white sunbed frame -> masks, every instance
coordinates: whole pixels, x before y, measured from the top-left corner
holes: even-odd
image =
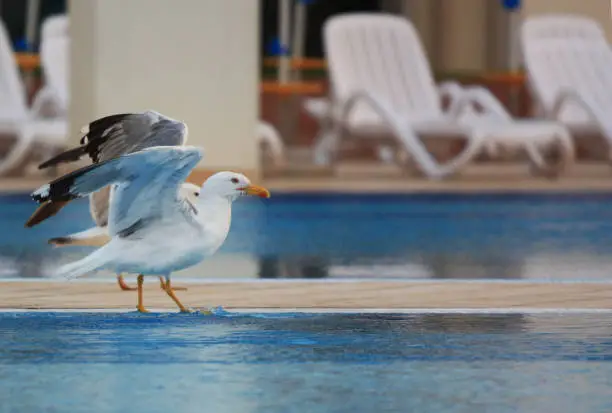
[[[612,51],[602,28],[593,20],[582,16],[562,14],[551,14],[527,18],[521,29],[521,44],[526,68],[529,87],[537,103],[538,114],[544,117],[564,124],[574,135],[585,134],[599,134],[604,137],[609,148],[608,160],[612,162]]]
[[[315,163],[333,165],[339,144],[347,132],[356,135],[371,135],[392,134],[398,146],[414,159],[417,167],[429,178],[438,179],[456,173],[486,149],[524,149],[535,168],[542,171],[551,169],[540,150],[555,145],[561,149],[564,167],[574,161],[574,149],[571,137],[563,126],[555,122],[514,120],[501,104],[487,89],[480,87],[463,88],[456,83],[446,83],[436,86],[425,54],[415,29],[409,21],[397,16],[378,13],[354,13],[329,18],[324,28],[324,39],[332,89],[331,99],[310,99],[305,102],[305,109],[322,124],[314,149]],[[462,135],[467,138],[467,146],[458,156],[443,164],[439,163],[426,148],[418,136],[423,134],[442,135]],[[441,101],[444,95],[451,99],[449,110],[443,111]],[[478,105],[482,112],[475,110]]]

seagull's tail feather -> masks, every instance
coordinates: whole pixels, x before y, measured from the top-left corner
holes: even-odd
[[[99,249],[82,259],[62,266],[53,271],[53,277],[63,277],[69,279],[73,279],[85,275],[85,274],[99,269],[110,261],[105,247]]]
[[[49,183],[42,186],[31,194],[32,199],[41,204],[28,220],[24,227],[32,227],[52,216],[56,215],[62,208],[72,200],[86,196],[116,182],[121,173],[119,169],[114,167],[121,160],[116,158],[112,160],[90,165],[74,171],[63,176]]]
[[[97,226],[87,230],[62,237],[58,237],[49,239],[48,243],[57,247],[68,246],[93,246],[100,247],[108,243],[111,239],[109,235],[106,227],[97,227]]]
[[[107,160],[78,169],[60,177],[40,187],[31,194],[32,199],[39,204],[52,203],[52,204],[67,203],[74,199],[85,197],[106,187],[113,184],[136,185],[134,192],[146,186],[152,181],[157,181],[157,188],[164,189],[178,187],[187,177],[191,171],[203,156],[203,152],[200,148],[183,146],[153,146],[142,150]],[[34,225],[52,214],[46,215],[42,214],[42,218],[30,219],[29,226]],[[59,211],[58,205],[45,207],[52,211]],[[175,170],[170,174],[165,172]]]
[[[28,228],[32,227],[36,225],[50,217],[55,215],[69,202],[53,202],[47,201],[40,205],[36,210],[30,217],[26,223],[24,227]]]

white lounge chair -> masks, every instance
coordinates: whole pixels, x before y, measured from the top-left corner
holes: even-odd
[[[574,39],[592,42],[607,42],[605,33],[599,24],[590,18],[578,15],[566,14],[548,14],[527,18],[523,24],[521,30],[521,35],[522,41],[535,42],[542,40],[561,39]]]
[[[44,70],[45,81],[44,85],[38,93],[38,97],[45,95],[44,100],[51,104],[56,116],[61,116],[66,117],[68,108],[69,54],[70,41],[69,30],[69,20],[67,15],[63,14],[58,14],[48,17],[43,21],[41,30],[40,53],[41,63]]]
[[[356,139],[368,136],[393,135],[397,147],[407,152],[414,160],[419,169],[430,178],[440,178],[455,173],[486,149],[512,148],[524,150],[537,168],[544,170],[548,168],[540,149],[560,144],[566,164],[573,160],[574,150],[570,135],[564,127],[553,122],[531,121],[515,121],[487,89],[481,87],[463,88],[454,82],[436,86],[431,69],[416,31],[408,20],[393,15],[364,13],[351,13],[328,19],[324,27],[324,40],[332,90],[331,99],[310,99],[305,102],[305,109],[322,124],[314,149],[315,163],[331,165],[343,135],[348,131]],[[419,135],[462,135],[468,140],[465,149],[458,155],[443,165],[428,152]],[[451,104],[447,112],[442,109],[442,96],[450,96]],[[480,106],[483,112],[476,113],[476,105]]]
[[[48,17],[44,20],[41,26],[41,43],[46,39],[57,36],[69,36],[69,20],[67,14],[56,14]]]
[[[55,33],[52,35],[43,36],[40,47],[40,53],[41,63],[44,74],[44,85],[37,94],[37,99],[41,100],[48,106],[40,109],[48,113],[51,111],[51,116],[63,118],[67,118],[69,96],[68,95],[69,88],[68,84],[69,80],[69,56],[70,38],[65,34]]]
[[[66,122],[59,120],[41,118],[39,110],[44,102],[44,97],[39,98],[35,101],[31,110],[27,105],[25,88],[8,37],[4,24],[0,21],[0,134],[16,138],[16,142],[12,146],[7,155],[0,159],[0,175],[6,174],[21,163],[35,144],[40,144],[51,148],[60,146],[65,142],[68,132],[68,126]]]
[[[596,22],[582,17],[560,16],[531,17],[524,22],[521,32],[521,41],[529,87],[537,103],[538,115],[564,123],[573,134],[602,134],[611,149],[612,147],[612,62],[612,50],[607,42],[603,31]],[[608,156],[612,161],[612,151]]]
[[[276,167],[281,167],[285,165],[285,146],[277,129],[271,124],[262,120],[260,120],[257,125],[256,130],[256,137],[260,146],[264,148],[262,149],[274,165]]]

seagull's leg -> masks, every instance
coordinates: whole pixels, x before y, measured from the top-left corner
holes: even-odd
[[[137,290],[137,288],[131,287],[126,283],[124,279],[123,274],[118,274],[117,277],[117,281],[119,286],[121,290],[126,291],[132,291]]]
[[[162,287],[167,294],[175,303],[179,308],[181,313],[187,313],[192,312],[186,308],[180,301],[176,296],[173,289],[171,285],[170,276],[166,276],[165,278],[166,280]]]
[[[166,282],[163,277],[160,276],[159,278],[160,282],[160,288],[165,291],[166,291]],[[185,291],[188,289],[185,287],[173,287],[173,290],[178,291]]]
[[[137,278],[137,282],[138,300],[137,308],[138,312],[143,313],[148,313],[149,311],[144,307],[143,302],[143,290],[144,276],[143,274],[139,274]]]

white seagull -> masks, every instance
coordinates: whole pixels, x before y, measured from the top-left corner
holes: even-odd
[[[230,227],[232,202],[242,195],[251,195],[268,198],[270,194],[267,189],[254,185],[242,174],[231,172],[220,172],[207,179],[201,187],[196,202],[192,203],[180,195],[180,186],[203,156],[203,151],[197,147],[179,146],[149,148],[84,167],[61,177],[41,187],[32,193],[32,198],[39,203],[64,203],[77,198],[84,197],[106,186],[111,186],[111,192],[108,217],[108,233],[110,241],[81,260],[61,266],[54,275],[70,278],[78,277],[88,272],[103,269],[138,274],[138,312],[146,312],[143,302],[142,291],[144,275],[163,276],[166,281],[163,288],[183,313],[189,311],[174,294],[170,279],[172,273],[197,264],[217,251],[226,238]]]
[[[83,135],[80,141],[81,145],[60,154],[39,165],[40,170],[63,163],[75,162],[87,154],[93,163],[107,160],[155,146],[181,146],[186,144],[188,133],[187,124],[170,118],[152,110],[139,113],[130,113],[116,114],[96,119],[81,129]],[[61,237],[52,238],[48,242],[57,247],[74,245],[87,246],[102,246],[110,240],[108,233],[108,214],[110,186],[89,195],[90,203],[90,213],[96,226],[81,232]],[[38,209],[27,222],[25,227],[31,227],[58,213],[67,203],[46,203]],[[199,193],[200,187],[191,183],[184,182],[180,188],[181,194],[193,204]],[[117,274],[117,281],[121,290],[128,291],[137,289],[127,286],[123,274]],[[164,280],[160,277],[160,286],[164,289]],[[186,288],[173,287],[177,290]]]

